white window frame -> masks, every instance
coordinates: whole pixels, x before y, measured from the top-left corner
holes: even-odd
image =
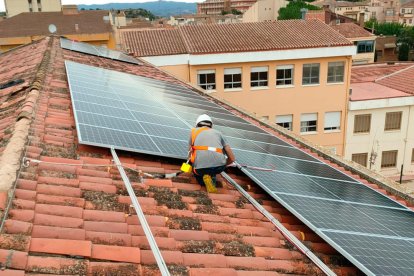
[[[198,70],[197,73],[197,82],[198,86],[205,90],[215,90],[216,88],[216,76],[214,68],[209,70]],[[208,82],[208,75],[214,75],[214,82]],[[205,82],[201,83],[201,75],[205,75]]]
[[[302,85],[319,85],[320,83],[320,63],[310,63],[308,64],[303,64],[302,77]],[[313,82],[312,79],[316,78],[316,76],[313,75],[313,69],[316,68],[317,66],[318,71],[317,76],[317,82]],[[310,68],[309,75],[306,75],[305,77],[305,68]],[[309,81],[307,84],[305,81],[305,79]]]
[[[224,89],[241,89],[242,87],[242,68],[225,68],[224,71]],[[240,75],[240,81],[234,81],[234,77],[237,75]],[[226,76],[230,76],[231,77],[231,81],[226,82]]]
[[[328,64],[327,83],[342,83],[344,82],[345,74],[345,63],[344,61],[340,61],[338,62],[329,62]],[[330,70],[332,67],[332,72],[330,72]],[[330,73],[332,73],[331,77],[330,74]],[[330,81],[330,77],[332,78]]]
[[[318,114],[316,113],[302,113],[301,116],[301,125],[300,132],[302,133],[317,132],[317,121]]]
[[[324,129],[324,130],[328,132],[333,131],[338,131],[340,130],[341,120],[341,111],[337,111],[333,112],[325,112]]]
[[[277,66],[276,69],[276,86],[280,87],[281,86],[293,86],[294,82],[294,65],[283,65],[281,66]],[[278,71],[282,71],[283,69],[283,78],[279,78],[278,75]],[[285,76],[287,75],[286,74],[287,70],[290,70],[290,74],[291,74],[290,78]],[[289,82],[290,80],[290,83],[286,84],[286,82]],[[278,82],[283,82],[279,84],[278,83]]]
[[[268,66],[262,66],[258,67],[251,67],[250,81],[250,85],[252,88],[263,87],[268,87]],[[257,79],[253,80],[253,74],[256,74],[257,72]],[[260,74],[262,73],[266,73],[266,78],[263,77],[264,74]]]
[[[282,127],[292,131],[293,127],[293,114],[287,114],[285,115],[277,115],[275,120],[277,125],[281,126]]]

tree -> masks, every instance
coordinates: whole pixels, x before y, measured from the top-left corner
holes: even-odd
[[[153,20],[157,17],[149,11],[145,9],[140,8],[136,9],[131,9],[131,8],[124,11],[127,18],[138,18],[140,17],[147,18],[152,21]]]
[[[233,15],[241,15],[242,13],[242,12],[236,9],[232,9],[231,12]]]
[[[378,23],[375,19],[371,19],[365,23],[365,27],[372,29],[373,29],[375,34],[378,35],[384,35],[388,36],[393,35],[399,36],[404,28],[404,25],[400,23],[395,22],[383,23]]]
[[[401,44],[399,48],[398,59],[400,61],[408,61],[409,57],[409,52],[410,48],[408,44],[404,43],[402,44]]]
[[[222,10],[221,13],[221,15],[225,15],[230,13],[224,10]]]
[[[321,8],[311,5],[303,1],[298,0],[300,1],[292,1],[285,7],[279,9],[279,13],[278,20],[299,19],[301,19],[302,15],[300,9],[305,8],[309,10],[321,10]]]

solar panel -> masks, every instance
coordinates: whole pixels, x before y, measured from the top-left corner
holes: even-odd
[[[373,236],[351,233],[333,232],[323,231],[323,234],[337,245],[337,249],[341,251],[350,258],[354,259],[354,262],[358,262],[363,269],[363,271],[369,275],[414,275],[414,264],[412,260],[414,259],[414,241],[395,237],[389,237]]]
[[[96,46],[87,43],[77,42],[63,38],[61,38],[61,46],[62,48],[74,51],[102,57],[134,64],[141,65],[142,63],[132,57],[121,52],[108,49],[104,47]]]
[[[411,266],[404,267],[400,258],[389,257],[378,248],[358,248],[358,238],[362,243],[369,239],[372,244],[382,244],[384,248],[395,248],[405,245],[409,248],[408,254],[414,254],[413,242],[408,239],[414,239],[414,213],[396,201],[392,200],[275,136],[251,124],[204,97],[182,86],[175,84],[66,61],[66,67],[80,143],[150,154],[184,159],[187,155],[189,131],[198,115],[205,113],[211,115],[216,123],[214,127],[222,132],[232,147],[239,163],[253,166],[275,168],[273,172],[258,171],[243,167],[244,172],[254,181],[362,270],[368,274],[379,273],[402,275],[406,272],[411,272]],[[361,252],[374,257],[365,258]]]

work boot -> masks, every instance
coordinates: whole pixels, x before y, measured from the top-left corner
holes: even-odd
[[[206,187],[208,193],[217,193],[217,190],[214,184],[212,177],[209,175],[204,175],[203,178],[204,183]]]

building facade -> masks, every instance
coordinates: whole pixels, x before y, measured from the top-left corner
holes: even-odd
[[[5,4],[6,11],[7,17],[11,17],[24,12],[57,12],[61,11],[62,7],[61,0],[4,0]]]
[[[233,9],[237,10],[243,13],[249,9],[257,0],[206,0],[206,1],[199,3],[197,3],[197,14],[212,15],[218,15],[222,14],[223,11],[226,12],[230,13]]]
[[[18,46],[26,44],[44,37],[50,35],[48,26],[53,23],[56,27],[56,34],[65,36],[70,39],[89,43],[94,45],[107,47],[115,50],[116,45],[110,18],[108,11],[78,11],[77,6],[70,6],[66,9],[64,6],[63,11],[57,12],[22,13],[7,19],[0,22],[0,53],[9,50]]]
[[[277,20],[279,13],[279,9],[287,6],[288,2],[284,0],[259,0],[249,8],[243,15],[243,22],[261,22]]]
[[[345,157],[386,176],[398,178],[402,168],[404,176],[414,175],[414,86],[410,83],[414,74],[414,63],[397,65],[389,65],[385,64],[361,66],[353,68],[351,88],[352,92],[349,104]]]
[[[367,31],[362,27],[354,23],[341,23],[337,24],[334,24],[330,26],[343,35],[353,43],[357,48],[357,53],[352,57],[353,64],[360,64],[373,63],[375,58],[375,46],[376,36],[371,33]]]
[[[401,5],[399,17],[399,22],[408,26],[414,26],[414,1],[412,1]]]
[[[327,146],[339,154],[343,154],[343,147],[352,56],[355,52],[355,46],[341,35],[319,20],[295,20],[287,21],[217,25],[212,24],[206,25],[180,27],[179,30],[124,33],[123,42],[130,51],[185,81],[203,88],[206,92],[235,105],[267,122],[280,125],[300,135],[317,144]],[[298,29],[302,38],[296,40],[293,34],[298,34]],[[265,34],[269,38],[266,42],[262,41]],[[314,35],[316,29],[323,36]],[[226,37],[232,43],[224,43]]]

